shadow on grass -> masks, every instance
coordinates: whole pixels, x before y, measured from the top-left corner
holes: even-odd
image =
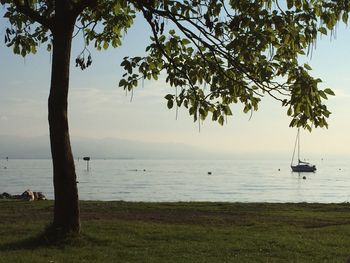
[[[65,233],[53,228],[49,225],[44,231],[34,236],[25,239],[12,242],[8,243],[0,244],[0,251],[32,250],[36,249],[45,248],[52,248],[61,249],[67,247],[77,247],[77,248],[91,245],[96,246],[104,246],[108,245],[108,241],[96,238],[83,233],[78,234],[74,233]]]

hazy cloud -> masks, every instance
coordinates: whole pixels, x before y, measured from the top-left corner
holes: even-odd
[[[333,89],[334,93],[335,93],[335,97],[331,97],[332,99],[336,98],[334,99],[341,98],[350,98],[350,94],[347,90],[341,89]]]

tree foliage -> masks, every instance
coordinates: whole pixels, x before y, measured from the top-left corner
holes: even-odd
[[[83,33],[85,41],[85,46],[82,53],[78,57],[81,61],[88,50],[85,48],[92,43],[97,50],[106,49],[110,46],[115,48],[121,45],[121,40],[122,36],[132,24],[135,16],[135,11],[132,6],[124,1],[101,1],[89,0],[73,1],[62,1],[68,3],[68,8],[71,13],[77,13],[76,28],[75,34]],[[6,29],[5,42],[9,47],[12,46],[15,54],[19,54],[25,56],[30,53],[36,53],[37,47],[45,43],[49,52],[52,48],[52,29],[55,25],[56,0],[21,0],[13,1],[1,0],[1,3],[6,6],[7,11],[4,16],[10,21],[10,26]]]
[[[307,64],[300,64],[298,58],[311,50],[317,38],[318,33],[326,34],[333,30],[340,17],[346,23],[348,18],[348,2],[336,1],[288,1],[280,4],[279,1],[213,1],[195,0],[191,1],[160,1],[138,6],[152,29],[152,42],[146,49],[149,53],[144,57],[124,58],[122,65],[127,72],[119,85],[129,90],[137,86],[140,79],[157,79],[162,72],[166,72],[166,81],[172,86],[179,89],[177,93],[167,95],[168,107],[185,106],[196,122],[198,118],[205,120],[210,112],[212,120],[224,123],[225,116],[232,115],[230,104],[241,102],[245,113],[257,110],[262,97],[267,94],[279,101],[288,108],[287,113],[292,119],[290,126],[302,126],[311,130],[311,127],[327,127],[326,119],[331,114],[322,101],[335,94],[328,88],[323,90],[318,87],[322,80],[310,76],[311,67]]]
[[[287,107],[287,114],[292,117],[291,126],[302,126],[307,128],[328,126],[326,120],[330,113],[323,102],[334,93],[328,88],[324,90],[318,88],[321,80],[310,75],[311,67],[306,64],[302,65],[298,61],[299,56],[309,52],[319,33],[326,34],[334,29],[337,22],[341,20],[347,23],[349,6],[348,1],[322,1],[290,0],[286,1],[264,0],[257,1],[247,0],[238,1],[210,0],[149,0],[145,1],[131,0],[65,0],[68,10],[77,15],[76,34],[83,33],[86,45],[75,63],[83,69],[91,65],[92,60],[87,47],[91,44],[99,50],[120,46],[122,34],[131,26],[136,13],[141,13],[152,30],[151,43],[146,49],[147,55],[142,57],[126,57],[122,63],[125,73],[118,85],[129,91],[138,85],[140,79],[158,79],[161,74],[165,74],[167,83],[176,88],[176,94],[169,94],[165,97],[169,108],[182,106],[186,107],[195,120],[200,119],[205,120],[211,113],[211,119],[223,125],[225,116],[232,115],[230,104],[239,102],[243,104],[243,112],[250,112],[258,109],[259,103],[264,95],[270,95]],[[37,47],[45,43],[50,51],[52,37],[50,29],[54,26],[57,6],[55,0],[1,0],[1,4],[6,6],[5,16],[10,21],[5,36],[6,45],[13,47],[14,53],[24,56],[30,53],[36,53]]]

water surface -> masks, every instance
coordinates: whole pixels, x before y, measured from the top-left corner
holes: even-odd
[[[90,160],[90,170],[87,171],[86,162],[80,159],[76,164],[80,200],[114,200],[137,201],[210,201],[245,202],[320,202],[325,203],[350,201],[350,166],[348,160],[312,160],[318,169],[316,173],[297,174],[291,172],[289,160],[94,160]],[[5,192],[17,195],[27,189],[43,192],[48,198],[53,199],[52,171],[51,160],[0,160],[0,193]]]

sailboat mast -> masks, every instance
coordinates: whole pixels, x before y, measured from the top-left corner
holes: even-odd
[[[299,135],[299,128],[296,136],[295,139],[295,140],[293,152],[291,163],[291,167],[293,164],[294,159],[297,146],[298,144],[298,150],[299,148],[298,141],[299,143],[299,137],[298,139]],[[299,150],[298,151],[298,164],[299,162]]]
[[[298,128],[298,163],[300,163],[300,128]]]

